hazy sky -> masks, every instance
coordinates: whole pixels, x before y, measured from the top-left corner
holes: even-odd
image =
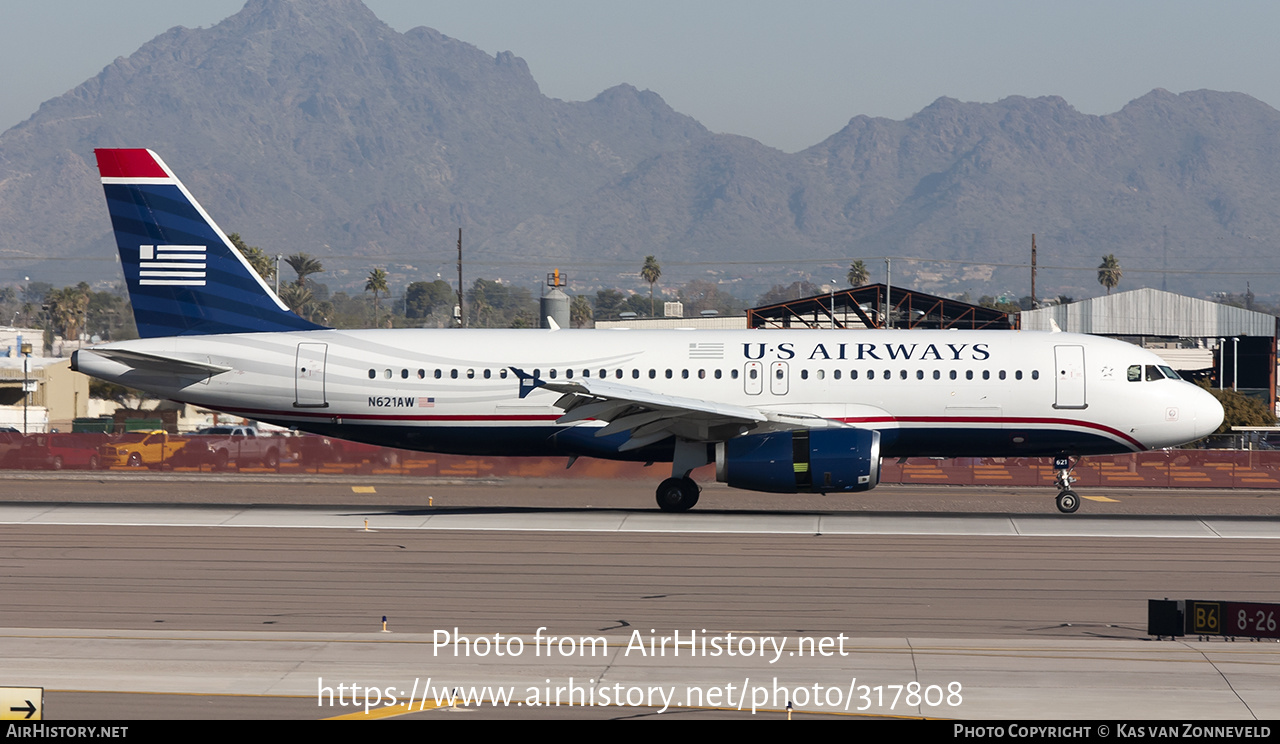
[[[800,150],[832,135],[858,114],[904,119],[941,95],[986,103],[1012,95],[1060,95],[1084,113],[1107,114],[1157,86],[1177,92],[1204,88],[1242,92],[1280,106],[1280,40],[1280,2],[1257,2],[980,0],[865,2],[849,0],[650,0],[626,3],[589,0],[365,0],[378,16],[400,32],[424,24],[492,53],[508,50],[524,58],[545,95],[579,101],[622,82],[659,93],[674,109],[694,117],[713,131],[741,134],[787,151]],[[25,119],[45,100],[60,95],[172,26],[209,26],[240,9],[244,0],[204,0],[179,4],[168,0],[43,0],[37,3],[0,0],[0,131]]]

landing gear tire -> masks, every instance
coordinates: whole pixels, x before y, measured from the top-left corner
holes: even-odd
[[[1080,502],[1079,496],[1073,491],[1069,490],[1064,490],[1057,495],[1056,500],[1057,507],[1060,512],[1068,514],[1076,512],[1079,508]]]
[[[656,490],[656,498],[659,508],[665,512],[682,512],[687,511],[695,505],[699,499],[700,489],[691,478],[672,478],[665,479]]]

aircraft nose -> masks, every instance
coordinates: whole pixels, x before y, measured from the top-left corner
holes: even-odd
[[[1194,389],[1195,396],[1191,407],[1194,412],[1194,434],[1197,439],[1212,433],[1222,424],[1225,414],[1223,406],[1212,394],[1205,390],[1198,388]]]

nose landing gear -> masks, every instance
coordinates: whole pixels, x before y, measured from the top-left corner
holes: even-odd
[[[1069,456],[1054,457],[1055,477],[1059,492],[1055,500],[1057,508],[1061,513],[1069,514],[1077,511],[1080,504],[1080,497],[1071,488],[1071,484],[1077,480],[1072,474],[1075,466],[1079,464],[1079,458],[1075,458],[1074,463]]]

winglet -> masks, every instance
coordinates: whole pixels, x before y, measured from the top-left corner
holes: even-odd
[[[517,367],[510,367],[511,371],[516,375],[519,380],[519,397],[522,399],[526,397],[531,393],[545,384],[543,380],[525,372]]]

